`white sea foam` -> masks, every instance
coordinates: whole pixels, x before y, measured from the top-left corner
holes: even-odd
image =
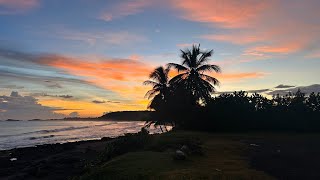
[[[122,135],[126,133],[134,133],[139,132],[145,123],[142,121],[127,121],[123,122],[111,121],[16,121],[12,122],[4,121],[0,121],[0,150],[10,149],[22,147],[26,147],[39,145],[44,144],[61,143],[85,140],[98,139],[105,137],[116,137]],[[152,129],[151,132],[156,133],[160,131],[156,129]]]

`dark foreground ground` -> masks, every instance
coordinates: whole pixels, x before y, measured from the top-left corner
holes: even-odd
[[[320,140],[320,134],[268,133],[224,134],[178,131],[164,134],[145,137],[132,136],[113,139],[106,139],[99,141],[88,141],[73,143],[40,146],[29,148],[23,148],[0,152],[0,179],[107,179],[320,179]],[[190,146],[186,160],[173,160],[174,151],[184,145]],[[11,158],[17,158],[17,161],[10,161]]]

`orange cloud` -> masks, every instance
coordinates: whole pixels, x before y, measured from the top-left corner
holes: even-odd
[[[91,60],[84,60],[66,57],[60,56],[48,56],[41,60],[45,64],[58,68],[63,69],[70,73],[86,77],[96,77],[98,76],[107,80],[109,79],[122,81],[129,80],[133,78],[138,78],[145,77],[147,73],[152,69],[145,64],[139,61],[127,59],[117,59],[97,60],[99,61]]]
[[[42,57],[39,63],[51,66],[56,68],[61,69],[70,74],[82,77],[86,81],[90,83],[109,90],[116,92],[124,98],[135,100],[139,98],[143,98],[144,94],[148,89],[148,87],[142,86],[142,82],[147,79],[149,74],[153,69],[151,65],[142,62],[138,60],[124,59],[113,59],[87,60],[55,55],[50,56]]]
[[[28,10],[32,9],[38,6],[39,4],[39,0],[0,0],[0,14],[14,14],[24,12]]]
[[[264,39],[262,36],[250,35],[244,35],[234,34],[230,33],[230,34],[211,35],[202,35],[201,38],[209,40],[217,41],[221,41],[230,42],[234,44],[248,44],[258,42],[263,40]]]
[[[96,104],[91,102],[81,101],[54,99],[41,99],[43,100],[39,100],[39,103],[45,106],[54,107],[59,107],[67,110],[60,110],[55,112],[62,113],[66,115],[67,115],[75,111],[74,108],[79,113],[81,117],[96,117],[101,116],[104,112],[109,111],[130,110],[142,110],[146,109],[147,105],[147,102],[142,101],[138,101],[135,103],[116,103],[100,104]]]
[[[238,81],[246,79],[250,79],[261,78],[265,76],[266,74],[267,73],[259,72],[241,72],[239,73],[208,73],[208,75],[209,75],[216,78],[221,82],[230,81]],[[170,71],[170,73],[169,75],[171,78],[177,75],[179,73],[176,71]]]
[[[231,81],[247,79],[261,78],[265,76],[266,74],[267,73],[259,72],[248,72],[246,73],[224,73],[218,74],[214,74],[212,75],[221,81],[221,82],[226,81]]]
[[[89,83],[116,93],[120,96],[120,103],[97,104],[92,102],[92,100],[97,98],[94,95],[91,99],[85,100],[86,99],[78,100],[66,100],[47,98],[42,98],[40,103],[47,106],[61,107],[65,109],[72,109],[70,110],[61,111],[62,113],[67,114],[71,113],[75,108],[81,110],[76,110],[83,116],[96,116],[101,114],[106,111],[113,111],[126,109],[127,110],[141,110],[146,109],[148,102],[144,100],[144,94],[151,88],[142,85],[142,82],[147,79],[149,74],[153,68],[148,64],[142,62],[137,59],[133,60],[129,59],[82,59],[56,55],[47,55],[39,59],[38,63],[60,69],[70,74],[81,77]],[[137,55],[132,56],[137,58]]]

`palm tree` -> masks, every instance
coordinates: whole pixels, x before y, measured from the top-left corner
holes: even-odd
[[[179,74],[172,78],[169,83],[173,85],[173,87],[180,87],[184,88],[191,97],[195,103],[201,100],[205,104],[211,97],[211,93],[215,91],[214,85],[219,85],[219,81],[215,78],[204,73],[211,72],[213,71],[217,73],[221,72],[220,67],[212,64],[208,64],[209,58],[212,56],[213,50],[208,51],[204,51],[200,50],[200,43],[198,46],[194,45],[191,50],[189,49],[185,50],[181,50],[181,54],[182,62],[181,64],[171,63],[167,64],[168,68],[174,67],[180,74]]]
[[[166,123],[165,119],[162,119],[161,112],[163,111],[165,112],[166,103],[169,93],[169,79],[168,75],[169,71],[169,68],[165,68],[161,66],[155,69],[149,76],[150,80],[144,81],[143,84],[146,85],[152,85],[153,88],[146,93],[145,97],[149,99],[153,98],[148,106],[148,108],[156,110],[156,115],[152,116],[151,120],[146,121],[146,127],[150,127],[153,124],[160,127],[160,128],[163,133],[162,125],[164,125],[165,130],[166,128]]]
[[[153,88],[146,93],[145,97],[146,97],[149,99],[153,98],[148,107],[154,109],[159,108],[159,106],[165,102],[169,92],[169,79],[168,75],[169,71],[169,68],[165,68],[161,66],[159,67],[157,67],[149,76],[150,80],[144,81],[143,84],[146,85],[152,85]]]

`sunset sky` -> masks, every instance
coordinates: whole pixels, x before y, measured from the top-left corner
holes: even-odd
[[[200,43],[203,49],[214,49],[214,54],[211,62],[221,66],[222,74],[212,74],[219,79],[222,84],[216,89],[220,92],[240,90],[267,92],[300,87],[311,87],[315,90],[319,90],[315,84],[319,84],[320,70],[320,0],[245,0],[241,1],[235,0],[67,0],[0,0],[0,119],[60,118],[66,116],[100,116],[105,112],[123,110],[145,110],[149,101],[143,96],[150,87],[143,86],[142,82],[148,79],[148,75],[155,67],[171,62],[179,63],[179,49],[191,48],[192,44]]]

